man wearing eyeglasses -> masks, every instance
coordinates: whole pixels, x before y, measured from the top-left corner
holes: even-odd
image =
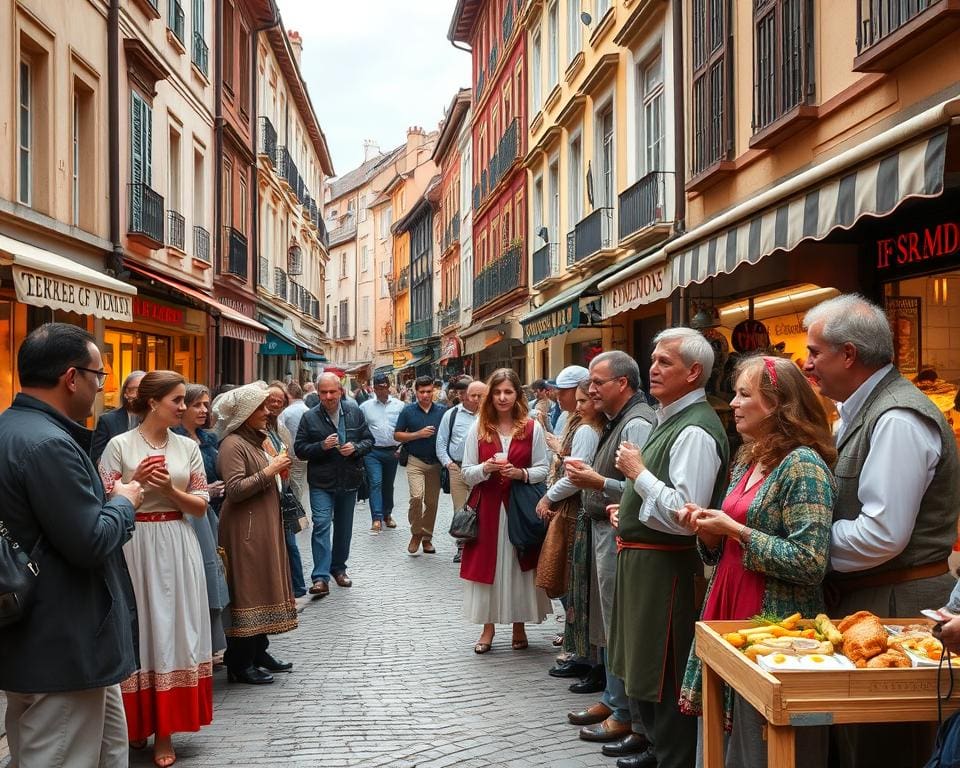
[[[2,516],[10,537],[35,558],[40,570],[32,601],[35,607],[18,618],[8,615],[9,602],[0,600],[0,689],[7,692],[6,726],[13,766],[126,766],[129,760],[126,723],[119,683],[136,670],[133,633],[137,610],[121,547],[134,531],[135,510],[144,498],[139,482],[116,483],[108,501],[97,471],[87,454],[92,434],[79,423],[88,418],[105,378],[100,352],[90,334],[76,326],[50,322],[29,334],[19,349],[17,363],[21,390],[10,408],[0,415],[0,498],[4,499]]]
[[[121,406],[101,415],[94,430],[90,452],[92,461],[96,464],[99,460],[109,440],[115,436],[126,432],[139,426],[140,418],[130,410],[130,406],[137,397],[139,384],[146,373],[139,370],[131,372],[124,380],[121,390]]]

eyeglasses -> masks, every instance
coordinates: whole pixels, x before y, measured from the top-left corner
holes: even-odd
[[[103,388],[107,375],[107,372],[103,370],[98,370],[77,366],[72,366],[77,370],[94,374],[97,378],[98,387]]]
[[[594,386],[597,387],[603,386],[605,384],[620,378],[625,378],[623,377],[609,377],[611,378],[604,379],[590,378],[589,383]]]

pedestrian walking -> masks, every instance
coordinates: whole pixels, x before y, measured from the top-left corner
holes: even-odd
[[[188,516],[199,543],[203,559],[211,630],[211,648],[216,660],[226,647],[222,618],[222,611],[230,601],[225,576],[225,567],[218,551],[219,527],[219,510],[223,501],[224,485],[218,474],[216,466],[219,442],[215,432],[206,430],[210,420],[210,393],[207,387],[199,384],[187,384],[185,391],[184,403],[186,407],[179,427],[172,428],[172,432],[189,438],[198,445],[203,460],[210,502],[203,517]]]
[[[465,385],[465,390],[462,398],[458,396],[458,403],[443,414],[437,436],[437,454],[441,464],[447,472],[447,487],[445,491],[451,495],[454,510],[461,509],[467,501],[470,489],[463,477],[462,471],[465,440],[470,427],[475,424],[480,404],[488,391],[485,382],[474,382],[469,376],[457,380]],[[462,559],[463,542],[458,539],[456,552],[452,561],[459,563]]]
[[[825,396],[837,402],[840,419],[836,429],[838,487],[831,536],[831,572],[826,588],[831,615],[844,616],[863,609],[884,617],[916,617],[925,608],[945,605],[955,582],[946,563],[957,534],[957,510],[960,506],[957,447],[952,431],[938,408],[893,366],[893,336],[884,310],[857,295],[842,295],[819,304],[805,315],[808,355],[804,369]],[[917,755],[931,754],[932,744],[928,728],[907,724],[837,726],[834,736],[839,760],[850,767],[915,764]]]
[[[796,365],[789,359],[753,356],[741,360],[735,372],[735,396],[731,403],[738,431],[745,441],[734,461],[731,480],[721,509],[705,509],[689,503],[678,514],[678,521],[697,536],[697,549],[704,564],[715,567],[700,620],[747,620],[756,615],[792,615],[815,616],[824,612],[822,582],[827,569],[835,483],[830,467],[837,459],[826,414],[815,392]],[[753,768],[766,768],[767,756],[762,733],[765,720],[738,694],[726,716],[733,724],[726,752],[726,763]],[[690,715],[702,715],[702,669],[693,645],[690,652],[681,691],[681,710]],[[802,728],[797,733],[797,752],[805,766],[826,765],[828,741],[826,728]],[[630,482],[635,482],[643,462],[638,448],[620,447],[617,463]],[[631,513],[623,506],[620,513]]]
[[[13,765],[58,768],[81,765],[120,768],[128,765],[127,729],[119,684],[137,669],[132,630],[136,607],[121,548],[133,533],[135,511],[145,495],[139,482],[115,482],[107,495],[88,453],[93,433],[79,424],[91,416],[93,404],[106,379],[101,354],[90,334],[74,325],[47,323],[28,334],[17,352],[17,370],[21,389],[10,408],[0,415],[0,493],[3,499],[2,519],[8,536],[29,554],[42,549],[42,578],[37,578],[32,606],[18,621],[0,626],[0,688],[6,692],[6,734]]]
[[[460,575],[466,582],[464,589],[464,614],[468,621],[483,625],[474,653],[483,654],[491,650],[497,624],[512,624],[512,648],[519,651],[528,647],[525,623],[540,623],[552,610],[550,599],[536,585],[536,566],[539,549],[520,553],[510,541],[507,528],[507,508],[513,483],[543,483],[549,470],[544,430],[537,420],[529,418],[518,375],[511,369],[497,369],[488,380],[488,391],[480,406],[477,421],[467,433],[464,446],[463,475],[465,481],[473,490],[478,516],[478,537],[464,546]]]
[[[383,527],[396,528],[397,524],[393,518],[395,481],[398,464],[397,451],[400,445],[394,436],[398,418],[404,407],[401,401],[390,395],[390,380],[385,374],[376,374],[373,381],[374,396],[361,404],[361,411],[373,437],[373,448],[363,459],[369,491],[371,518],[371,534],[381,533]]]
[[[334,374],[324,373],[318,378],[317,389],[321,403],[302,416],[295,442],[295,453],[308,461],[308,478],[313,525],[311,541],[314,562],[309,593],[323,598],[329,594],[329,581],[332,576],[339,586],[346,588],[352,585],[347,569],[357,491],[363,479],[363,458],[373,447],[373,438],[358,405],[343,398],[339,380]]]
[[[122,384],[120,397],[121,401],[119,406],[113,410],[102,414],[98,419],[90,445],[90,454],[92,461],[96,464],[110,439],[115,436],[136,428],[140,422],[140,418],[132,412],[131,405],[136,398],[139,384],[146,372],[137,370],[127,375]]]
[[[271,391],[257,383],[234,389],[217,402],[219,429],[224,436],[218,458],[218,469],[226,484],[226,497],[222,512],[220,540],[227,556],[230,593],[230,625],[227,630],[227,650],[224,657],[230,681],[251,684],[273,683],[272,672],[291,671],[293,664],[275,659],[268,651],[268,635],[289,632],[297,627],[297,613],[291,586],[280,509],[280,475],[290,467],[291,459],[284,454],[269,457],[264,450],[270,407],[266,403]]]
[[[394,438],[402,445],[407,457],[406,470],[410,496],[408,516],[411,532],[411,538],[407,549],[408,555],[417,556],[420,549],[427,554],[434,554],[436,550],[432,541],[440,493],[440,464],[436,449],[436,436],[444,411],[444,406],[434,402],[434,382],[431,376],[420,376],[414,382],[416,401],[406,406],[398,417]]]
[[[137,480],[145,486],[145,499],[137,514],[137,530],[123,549],[137,601],[140,668],[121,684],[131,746],[143,749],[149,736],[154,735],[154,762],[164,768],[177,760],[171,739],[173,733],[196,731],[213,721],[211,632],[202,553],[195,532],[184,516],[205,517],[209,501],[204,464],[198,445],[192,439],[172,433],[171,428],[180,424],[186,408],[184,378],[174,371],[152,371],[142,378],[132,410],[143,417],[139,428],[111,438],[101,458],[99,470],[108,494],[117,481]]]
[[[296,456],[294,442],[302,417],[309,409],[304,400],[302,388],[294,380],[286,385],[287,404],[277,418],[277,432],[287,449],[287,454],[291,460],[291,467],[288,474],[288,488],[304,509],[309,508],[309,490],[307,482],[307,462]],[[302,560],[296,536],[298,532],[293,526],[284,525],[284,535],[294,597],[305,596],[307,588],[304,580]]]

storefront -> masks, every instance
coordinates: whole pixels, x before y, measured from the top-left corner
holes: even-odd
[[[459,375],[464,373],[463,345],[459,337],[453,334],[449,334],[441,337],[439,367],[441,378],[448,379],[449,377]]]
[[[498,317],[482,322],[463,336],[464,348],[464,372],[478,379],[485,380],[498,368],[509,368],[515,371],[522,382],[526,384],[527,356],[526,349],[522,342],[522,330],[519,322],[514,317]]]
[[[257,350],[264,341],[264,332],[227,318],[220,318],[219,327],[218,375],[219,383],[244,383],[252,381],[255,376]],[[216,301],[222,306],[247,319],[255,317],[255,303],[244,295],[229,291],[223,284],[215,283],[214,287]]]

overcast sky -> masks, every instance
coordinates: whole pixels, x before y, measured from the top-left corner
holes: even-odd
[[[363,139],[374,139],[384,151],[404,143],[408,126],[420,125],[429,130],[434,129],[458,88],[469,86],[471,61],[469,53],[453,48],[446,35],[456,0],[277,0],[286,29],[299,31],[303,39],[302,69],[317,116],[329,144],[335,170],[340,176],[363,163]]]

